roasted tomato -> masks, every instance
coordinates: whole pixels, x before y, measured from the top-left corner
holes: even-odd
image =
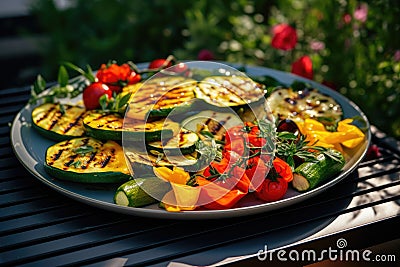
[[[83,94],[83,98],[84,104],[87,110],[91,110],[99,108],[100,106],[99,100],[101,96],[106,95],[110,99],[112,96],[112,92],[106,84],[98,82],[93,82],[95,83],[92,83],[84,89]]]
[[[290,166],[286,162],[281,159],[276,157],[273,161],[273,167],[268,174],[267,178],[263,182],[261,186],[256,190],[256,195],[258,198],[268,202],[277,200],[282,199],[286,192],[288,188],[288,182],[293,181],[293,174]]]
[[[260,159],[260,157],[253,157],[248,159],[246,169],[246,174],[251,181],[252,185],[254,188],[258,188],[263,182],[267,175],[269,171],[269,167],[266,166],[263,160]]]
[[[258,198],[264,201],[269,202],[276,201],[282,199],[285,194],[287,191],[288,187],[288,183],[285,179],[281,178],[277,178],[273,180],[272,180],[268,178],[266,179],[265,179],[261,186],[257,189],[255,193]]]

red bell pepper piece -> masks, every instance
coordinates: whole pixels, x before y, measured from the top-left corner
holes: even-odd
[[[219,185],[218,182],[211,182],[204,178],[200,177],[197,180],[198,184],[202,187],[201,190],[198,202],[198,204],[208,209],[212,209],[216,210],[221,209],[228,209],[233,207],[240,199],[244,197],[247,193],[235,188],[230,190]]]

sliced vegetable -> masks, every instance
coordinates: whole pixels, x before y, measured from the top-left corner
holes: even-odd
[[[340,152],[333,149],[329,149],[325,152],[320,154],[316,157],[315,161],[305,162],[296,168],[294,172],[293,179],[293,187],[299,191],[303,191],[310,190],[314,188],[319,184],[332,176],[340,171],[343,167],[345,163],[345,160],[343,156]]]
[[[124,153],[120,145],[113,141],[102,142],[90,137],[84,137],[82,138],[77,138],[61,142],[49,147],[46,152],[45,170],[52,176],[58,179],[84,183],[112,183],[123,182],[129,180],[131,176],[125,161]]]
[[[148,115],[150,118],[157,117],[166,117],[172,110],[176,109],[176,112],[183,112],[189,110],[191,106],[191,102],[194,98],[194,88],[196,87],[197,81],[191,79],[175,76],[177,77],[164,77],[151,79],[143,83],[143,85],[132,96],[128,111],[126,117],[145,120]]]
[[[264,95],[264,91],[261,85],[257,84],[249,78],[237,76],[211,76],[202,80],[195,89],[196,98],[202,99],[206,102],[214,106],[223,107],[231,107],[245,105],[260,100]]]
[[[220,141],[224,137],[226,130],[234,126],[243,124],[242,120],[234,113],[224,113],[208,110],[201,112],[186,119],[181,123],[183,127],[199,134],[202,139],[206,138],[208,136]]]
[[[134,152],[130,151],[126,152],[127,157],[136,175],[144,177],[154,176],[153,167],[163,167],[161,166],[170,167],[177,166],[185,169],[189,169],[197,164],[198,158],[198,153],[194,152],[190,154],[182,155],[166,155],[157,151],[150,150],[150,153],[142,152]]]
[[[334,125],[342,118],[343,114],[341,106],[331,97],[320,92],[316,89],[312,88],[305,88],[302,90],[296,91],[290,88],[278,88],[272,92],[270,96],[267,98],[267,102],[273,114],[277,120],[291,119],[297,122],[302,121],[308,118],[312,118],[321,122],[325,125]]]
[[[151,142],[147,143],[148,149],[151,150],[155,150],[162,153],[168,154],[168,155],[181,153],[184,154],[189,154],[194,152],[196,148],[196,143],[199,139],[198,135],[191,131],[182,128],[178,134],[169,139],[158,141]]]
[[[341,151],[341,145],[350,148],[354,148],[364,140],[365,136],[363,132],[359,128],[354,125],[352,125],[353,119],[345,119],[338,122],[337,131],[332,132],[327,130],[325,126],[321,123],[315,120],[311,119],[307,119],[303,122],[298,123],[300,131],[307,136],[306,140],[316,145],[330,148],[334,148]]]
[[[170,182],[172,187],[172,191],[168,193],[163,197],[162,202],[165,209],[169,211],[194,210],[197,206],[196,204],[199,197],[200,192],[201,188],[196,186],[192,186],[188,185],[190,178],[189,173],[185,171],[181,168],[174,166],[172,170],[166,167],[162,167],[152,168],[157,177],[163,180]],[[173,192],[173,196],[171,195]]]
[[[83,120],[83,124],[88,135],[101,140],[122,140],[122,132],[125,132],[127,138],[131,141],[152,141],[161,140],[161,136],[166,139],[173,137],[180,127],[178,123],[168,120],[161,120],[149,122],[146,122],[138,120],[128,120],[124,121],[124,118],[120,115],[116,113],[106,113],[99,111],[92,111],[87,114]]]
[[[216,182],[211,182],[204,178],[200,177],[196,180],[201,188],[200,197],[199,195],[198,203],[202,205],[204,208],[213,210],[226,209],[232,208],[235,204],[247,194],[247,192],[244,192],[236,188],[230,190],[220,185]]]
[[[85,133],[84,128],[82,123],[82,119],[85,113],[85,109],[81,107],[71,105],[63,104],[45,103],[35,108],[32,112],[32,116],[33,128],[37,130],[41,134],[47,138],[58,141],[65,140],[77,137],[83,136]]]
[[[171,189],[170,185],[164,181],[156,177],[148,177],[146,178],[136,178],[125,183],[120,186],[116,191],[114,197],[114,201],[117,205],[133,207],[139,207],[146,206],[151,204],[156,203]]]

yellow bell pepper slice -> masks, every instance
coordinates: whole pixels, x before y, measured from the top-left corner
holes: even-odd
[[[195,206],[188,207],[186,206],[179,206],[177,203],[176,196],[173,189],[172,191],[167,192],[161,201],[165,209],[166,210],[170,212],[178,212],[188,210],[194,210],[195,208]]]
[[[166,210],[168,211],[177,212],[184,210],[194,210],[197,206],[196,204],[199,197],[201,188],[199,187],[193,187],[185,184],[189,181],[190,177],[189,173],[188,173],[181,168],[174,166],[173,171],[167,167],[153,167],[153,170],[158,178],[171,182],[172,190],[165,195],[162,201]]]
[[[338,123],[338,131],[343,132],[350,133],[350,132],[357,136],[353,138],[342,142],[342,145],[349,148],[353,148],[355,147],[363,141],[365,136],[363,132],[357,127],[356,126],[351,124],[353,121],[353,119],[345,119]]]
[[[156,176],[164,180],[172,183],[181,184],[186,184],[190,177],[189,173],[188,173],[181,168],[174,166],[172,171],[170,168],[166,167],[153,167],[153,170]]]
[[[350,148],[354,148],[363,141],[364,137],[364,133],[360,129],[354,125],[352,125],[353,119],[345,119],[339,122],[336,132],[330,132],[326,130],[325,126],[321,123],[315,120],[311,119],[305,119],[304,122],[298,122],[297,124],[301,133],[307,136],[306,140],[313,144],[317,146],[321,146],[329,148],[334,148],[342,152],[341,145]]]

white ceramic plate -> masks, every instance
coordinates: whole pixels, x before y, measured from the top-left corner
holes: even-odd
[[[179,212],[168,212],[153,205],[141,208],[136,208],[119,206],[113,203],[113,199],[114,193],[118,185],[90,185],[68,182],[55,179],[49,176],[45,171],[43,165],[46,149],[56,142],[46,139],[37,133],[31,126],[31,112],[34,107],[28,104],[15,117],[11,130],[11,140],[16,155],[26,169],[30,171],[36,178],[57,191],[67,196],[87,204],[91,205],[104,209],[127,214],[149,217],[159,218],[182,219],[213,219],[242,216],[265,212],[284,207],[303,201],[322,192],[331,187],[343,179],[355,169],[365,155],[369,145],[371,137],[371,132],[368,129],[364,142],[354,149],[351,156],[346,163],[342,172],[332,179],[312,190],[304,193],[299,193],[293,189],[289,189],[284,199],[270,203],[262,203],[250,197],[243,198],[237,208],[225,210],[207,210]],[[340,94],[324,86],[309,80],[287,73],[262,67],[255,67],[247,66],[245,72],[251,76],[268,75],[286,84],[290,84],[296,80],[304,81],[319,89],[322,93],[332,96],[342,107],[345,118],[356,116],[361,116],[365,121],[369,129],[369,123],[366,117],[360,109],[352,102]]]

